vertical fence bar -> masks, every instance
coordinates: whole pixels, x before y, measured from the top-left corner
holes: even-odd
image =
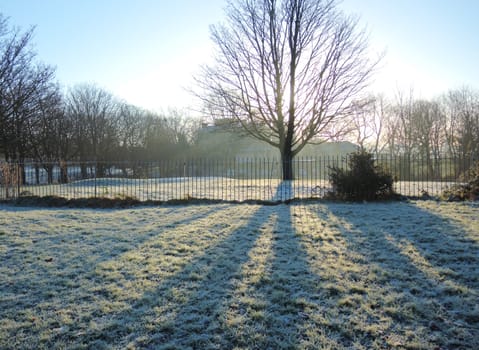
[[[222,200],[226,200],[227,198],[225,190],[225,185],[226,187],[225,180],[225,175],[226,161],[223,157],[221,160],[220,166],[220,170],[219,175],[221,179],[221,186]]]
[[[246,194],[245,199],[247,200],[251,199],[250,196],[251,177],[251,158],[246,158]]]
[[[174,171],[173,178],[175,185],[175,197],[179,198],[180,199],[184,199],[181,193],[181,182],[180,184],[181,178],[179,172],[179,162],[178,160],[174,160]]]
[[[209,191],[210,187],[210,181],[211,171],[210,167],[211,161],[207,159],[204,159],[205,168],[206,180],[205,191]],[[209,194],[210,196],[212,195],[210,194]]]
[[[254,198],[252,199],[260,199],[260,197],[258,195],[258,179],[260,171],[260,167],[259,165],[258,158],[255,156],[253,160],[254,174],[252,191],[254,195]]]
[[[152,161],[152,165],[153,167],[151,175],[152,177],[152,193],[151,200],[158,200],[159,195],[158,186],[158,180],[160,169],[158,161]]]
[[[223,161],[222,159],[218,159],[217,170],[217,178],[216,182],[218,187],[218,195],[221,196],[220,199],[223,200],[225,199],[224,194],[224,185],[223,178],[224,180],[223,173]]]
[[[186,161],[183,161],[182,168],[182,177],[183,191],[183,195],[187,200],[190,195],[188,189],[187,182],[188,180],[186,174]]]
[[[314,160],[315,158],[315,178],[314,176],[315,181],[315,185],[319,186],[319,197],[322,194],[321,189],[323,187],[323,183],[320,175],[321,171],[321,157],[315,155]],[[317,185],[318,181],[319,179],[319,185]]]
[[[20,162],[17,166],[17,181],[16,185],[17,185],[16,191],[17,198],[20,197],[22,175],[22,171],[25,171],[25,169],[21,167],[21,163]],[[25,166],[24,163],[23,166]]]
[[[201,161],[201,169],[202,183],[201,181],[202,186],[202,190],[206,197],[206,195],[208,187],[208,181],[209,169],[207,164],[207,160],[204,158],[202,158]]]
[[[97,173],[96,169],[97,165],[97,162],[95,161],[94,178],[94,198],[97,198]]]
[[[268,200],[268,194],[267,190],[268,186],[269,170],[269,168],[268,159],[264,157],[263,160],[263,169],[264,167],[263,176],[263,194],[262,199],[264,200]]]
[[[330,156],[328,155],[326,159],[326,157],[324,158],[325,164],[324,163],[325,178],[327,178],[328,180],[328,187],[332,187],[332,185],[329,180],[329,170],[330,171],[329,167],[331,166],[330,161]]]
[[[325,187],[330,188],[329,175],[328,169],[326,167],[329,165],[325,162],[327,161],[327,157],[325,156],[322,157],[323,162],[322,165],[322,170],[321,168],[322,173],[321,175],[323,180],[324,180]]]
[[[435,185],[434,182],[434,177],[435,167],[434,160],[429,156],[427,159],[428,164],[427,165],[427,176],[426,174],[427,180],[426,178],[428,185],[428,192],[429,190],[431,195],[434,194],[434,189]]]
[[[216,197],[221,200],[222,198],[221,182],[220,173],[221,159],[219,158],[215,161],[216,164],[213,181],[214,181],[214,185],[216,186]]]
[[[192,188],[191,190],[194,194],[191,195],[195,197],[200,197],[198,194],[198,180],[196,172],[197,167],[197,163],[196,160],[190,159],[191,167],[190,174],[192,181]]]

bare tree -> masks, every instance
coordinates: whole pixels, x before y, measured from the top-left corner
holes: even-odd
[[[370,121],[369,126],[372,131],[373,144],[372,151],[378,156],[385,149],[386,145],[384,138],[384,134],[387,117],[389,112],[390,106],[383,95],[377,95],[374,101],[374,107],[372,117]]]
[[[416,99],[411,89],[407,95],[398,91],[396,104],[392,106],[388,115],[386,126],[386,133],[388,146],[392,155],[402,160],[401,164],[403,172],[407,176],[414,176],[414,173],[427,171],[428,176],[439,176],[440,172],[440,156],[444,152],[446,142],[444,130],[444,126],[446,121],[444,113],[438,101],[430,100]]]
[[[49,87],[54,77],[54,71],[51,67],[35,63],[35,54],[30,47],[30,43],[33,33],[33,27],[23,33],[16,29],[9,29],[7,20],[0,15],[0,137],[0,146],[7,160],[11,160],[23,162],[26,157],[31,156],[29,152],[31,144],[28,135],[29,127],[38,107],[39,96],[43,95],[43,90]]]
[[[413,134],[414,130],[413,122],[414,106],[415,100],[413,91],[411,88],[407,95],[401,91],[398,91],[396,97],[396,102],[392,108],[388,120],[388,141],[391,154],[397,156],[402,155],[407,158],[410,157],[413,152],[414,148]]]
[[[36,55],[30,46],[33,33],[33,28],[23,32],[18,29],[12,29],[8,26],[8,22],[0,13],[0,149],[7,161],[18,162],[17,172],[20,176],[19,180],[24,183],[26,179],[25,160],[30,157],[34,157],[34,148],[35,144],[33,136],[36,132],[35,128],[38,120],[38,113],[39,105],[52,84],[54,77],[54,69],[48,65],[39,64],[36,60]]]
[[[185,117],[182,112],[178,110],[170,109],[167,113],[162,115],[150,114],[148,118],[148,122],[146,130],[146,137],[145,141],[147,157],[155,159],[165,159],[167,160],[180,158],[185,159],[188,155],[198,126],[194,119]]]
[[[35,162],[36,178],[37,183],[39,183],[39,170],[42,166],[47,173],[47,179],[48,183],[53,183],[53,178],[54,162],[58,162],[62,157],[62,137],[66,131],[64,117],[63,100],[58,85],[50,83],[44,86],[39,90],[35,100],[34,109],[32,113],[32,118],[29,119],[29,132],[28,136],[31,156]]]
[[[449,91],[443,98],[443,108],[445,115],[446,121],[444,130],[446,135],[449,152],[455,157],[463,159],[479,157],[479,92],[466,87],[461,89]]]
[[[444,123],[443,116],[440,110],[438,103],[425,100],[418,100],[413,103],[411,126],[411,143],[414,149],[422,159],[426,161],[427,169],[429,176],[439,173],[439,158],[442,146],[442,139],[443,141],[441,130]]]
[[[279,149],[283,165],[283,180],[293,179],[292,159],[307,143],[320,137],[335,120],[352,112],[350,102],[360,94],[366,86],[379,59],[371,62],[367,54],[367,39],[363,31],[357,31],[358,19],[344,16],[338,9],[334,0],[230,0],[226,11],[228,24],[212,26],[211,35],[217,49],[215,66],[205,66],[197,81],[203,92],[200,96],[211,111],[221,111],[222,115],[232,116],[250,135]]]
[[[94,85],[88,84],[76,85],[70,92],[67,98],[67,111],[72,121],[77,156],[82,163],[82,176],[87,177],[87,172],[86,167],[84,162],[94,160],[99,161],[96,171],[99,176],[103,175],[103,162],[112,156],[112,152],[118,149],[119,139],[119,125],[120,105],[113,95],[106,91]]]
[[[380,95],[378,96],[371,96],[363,100],[354,103],[354,110],[352,116],[346,120],[349,126],[349,136],[353,136],[351,139],[358,145],[361,150],[374,153],[377,157],[386,145],[382,140],[387,116],[387,111],[388,107],[384,97]]]
[[[132,160],[141,156],[145,148],[146,136],[148,124],[147,112],[135,106],[124,103],[120,105],[119,136],[119,142],[120,152],[118,152],[118,156],[124,159]]]

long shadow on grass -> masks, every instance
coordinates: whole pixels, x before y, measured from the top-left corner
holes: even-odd
[[[311,272],[307,254],[302,246],[298,229],[293,222],[296,216],[301,216],[300,211],[296,212],[295,205],[287,206],[287,210],[280,212],[285,215],[278,215],[272,235],[272,241],[270,263],[270,278],[257,285],[257,289],[264,297],[267,304],[265,321],[267,326],[265,337],[266,342],[260,348],[282,349],[311,348],[317,347],[321,344],[314,344],[316,336],[319,331],[310,317],[317,312],[318,307],[317,290],[321,277]],[[330,338],[328,341],[334,343]]]
[[[316,309],[315,291],[320,278],[311,272],[307,260],[307,255],[302,246],[293,219],[296,214],[293,206],[283,204],[270,208],[262,208],[255,215],[260,217],[261,226],[255,227],[261,231],[249,247],[250,254],[230,271],[230,276],[235,276],[227,283],[222,285],[222,290],[215,299],[212,315],[214,320],[209,323],[210,327],[196,330],[205,336],[203,344],[191,342],[186,345],[198,348],[221,348],[292,349],[311,344],[307,332],[315,333],[308,316]],[[290,182],[283,182],[278,188],[278,192],[292,191]],[[193,298],[190,306],[197,309],[200,298]],[[206,280],[199,291],[209,288]],[[176,334],[173,338],[182,339],[181,334]],[[277,198],[282,194],[276,193],[273,198]],[[221,281],[221,273],[216,276]],[[190,341],[195,338],[190,335]],[[171,346],[177,345],[172,341]]]
[[[228,348],[232,341],[226,337],[221,328],[222,306],[230,297],[237,281],[241,279],[240,268],[249,258],[249,253],[258,238],[261,226],[268,220],[272,207],[262,207],[251,214],[247,223],[230,232],[218,232],[219,239],[214,240],[199,253],[191,257],[179,270],[169,277],[158,281],[154,288],[145,290],[139,298],[134,299],[126,310],[118,313],[113,312],[105,316],[108,320],[99,328],[90,331],[84,337],[91,346],[103,343],[113,346],[125,347],[129,343],[141,348],[194,348],[201,349],[211,347],[215,344],[216,348]],[[229,226],[225,223],[216,223],[220,226]],[[250,210],[254,207],[237,207]]]
[[[188,301],[178,306],[174,319],[170,319],[163,334],[155,334],[153,342],[162,345],[166,348],[188,348],[203,349],[212,348],[231,349],[235,348],[286,349],[298,348],[301,343],[308,342],[307,330],[308,314],[314,307],[314,289],[319,279],[309,269],[306,254],[302,248],[292,221],[293,213],[287,204],[271,207],[262,207],[253,214],[248,224],[232,233],[228,238],[213,248],[205,252],[206,256],[215,256],[214,261],[205,268],[201,263],[194,268],[205,272],[201,279],[188,284]],[[175,277],[174,285],[184,285],[189,279],[188,275],[183,274]],[[279,191],[290,190],[290,183],[279,186]]]
[[[306,308],[314,282],[291,220],[291,212],[286,205],[274,206],[264,206],[251,213],[247,223],[225,234],[223,238],[206,247],[200,254],[193,257],[175,275],[160,281],[153,289],[147,290],[125,311],[103,316],[108,320],[103,327],[90,331],[85,337],[88,343],[97,345],[102,341],[110,346],[124,347],[129,344],[142,348],[160,349],[165,348],[187,348],[200,349],[217,348],[226,349],[238,347],[257,348],[296,348],[305,337],[302,326],[308,316]],[[252,282],[249,278],[256,267],[264,270],[264,276]],[[264,240],[265,246],[261,243],[264,235],[270,236]]]
[[[157,235],[166,229],[172,229],[181,225],[187,225],[226,208],[222,206],[214,206],[198,213],[174,220],[168,219],[169,215],[175,216],[174,211],[181,210],[174,206],[164,213],[162,217],[158,217],[156,222],[152,223],[149,216],[149,222],[144,222],[139,219],[133,223],[131,229],[122,228],[125,234],[114,229],[102,229],[101,236],[101,244],[98,244],[99,238],[97,234],[98,227],[94,225],[82,216],[76,215],[80,211],[87,219],[90,212],[100,215],[103,211],[98,211],[87,209],[75,209],[73,215],[69,209],[44,209],[52,212],[52,220],[56,220],[65,225],[70,221],[83,220],[84,224],[80,226],[81,230],[73,232],[68,226],[64,228],[55,228],[55,232],[51,232],[49,227],[45,228],[37,226],[35,232],[28,232],[32,241],[28,244],[23,243],[21,249],[16,243],[0,257],[0,263],[4,266],[9,266],[12,275],[21,274],[20,268],[25,264],[23,253],[35,252],[37,250],[43,253],[50,252],[48,256],[52,261],[48,268],[52,267],[67,270],[72,268],[72,264],[81,269],[78,273],[84,272],[86,267],[90,266],[92,271],[98,263],[115,258],[116,256],[137,248],[146,241]],[[17,288],[31,288],[31,281],[27,281],[25,286],[17,284]],[[77,254],[73,254],[77,261],[72,261],[72,245],[77,248]],[[153,225],[151,228],[145,232],[144,225]],[[8,248],[9,244],[7,240],[5,244]],[[138,212],[142,209],[133,209]],[[138,229],[142,232],[137,233]]]
[[[245,339],[238,339],[237,334],[238,330],[234,324],[228,324],[227,314],[230,307],[236,308],[235,293],[245,275],[243,268],[247,263],[255,259],[253,251],[266,225],[276,213],[277,207],[261,207],[252,214],[247,224],[230,233],[225,239],[214,246],[207,249],[202,257],[189,264],[194,266],[193,270],[202,274],[192,279],[189,266],[171,282],[170,288],[186,288],[186,300],[175,307],[174,316],[163,324],[163,333],[154,335],[151,341],[166,348],[192,348],[196,349],[219,348],[229,349],[242,344]]]
[[[208,217],[212,214],[226,210],[226,206],[213,206],[184,217],[180,219],[158,218],[158,223],[151,228],[137,233],[134,228],[142,228],[141,220],[135,221],[131,230],[125,229],[120,232],[112,229],[98,236],[96,228],[87,222],[83,232],[72,232],[67,228],[56,228],[54,232],[48,232],[37,225],[34,232],[29,232],[19,238],[19,244],[15,240],[17,235],[2,235],[2,243],[7,249],[5,253],[0,254],[0,270],[4,272],[0,281],[1,298],[0,303],[0,320],[17,325],[12,328],[3,340],[8,343],[0,342],[0,346],[11,346],[15,334],[25,334],[25,344],[20,337],[17,347],[30,346],[34,348],[39,340],[39,333],[46,332],[50,334],[42,341],[47,345],[53,345],[59,340],[64,341],[64,335],[50,332],[49,329],[59,328],[62,324],[62,312],[75,313],[75,309],[87,309],[98,301],[102,281],[95,271],[101,263],[137,249],[146,242],[168,230],[172,230],[183,225],[187,225]],[[66,217],[72,210],[51,209],[52,217],[59,216],[65,221],[77,219],[74,212],[71,218]],[[94,314],[73,315],[78,323],[95,317]],[[32,323],[30,319],[44,319],[40,324]],[[164,215],[180,209],[174,206]],[[95,286],[96,290],[91,290],[91,286]],[[80,338],[83,331],[78,332]]]
[[[353,285],[360,279],[367,292],[367,298],[362,297],[361,312],[369,313],[368,318],[372,320],[377,319],[390,320],[389,329],[373,335],[362,326],[350,325],[355,333],[348,335],[366,345],[372,345],[371,341],[384,341],[390,346],[415,346],[462,349],[479,348],[479,310],[477,303],[479,292],[479,248],[476,242],[467,237],[467,232],[456,225],[448,219],[408,203],[369,204],[365,207],[357,204],[345,205],[334,204],[326,205],[327,210],[335,217],[339,219],[338,226],[346,242],[348,250],[354,254],[363,256],[356,261],[368,274],[354,272],[343,275],[345,285]],[[328,213],[320,212],[317,214],[324,219]],[[353,308],[359,305],[352,303]]]
[[[131,223],[125,222],[125,226],[119,231],[112,228],[101,228],[101,245],[98,244],[97,230],[100,228],[88,221],[89,213],[100,215],[105,212],[104,210],[80,209],[40,209],[44,211],[51,211],[53,221],[58,220],[59,224],[63,224],[64,228],[59,227],[55,228],[55,232],[50,232],[51,228],[36,227],[36,232],[30,233],[34,242],[24,250],[51,250],[52,259],[53,262],[66,269],[70,261],[64,256],[71,256],[70,252],[65,251],[62,256],[62,245],[69,249],[72,242],[78,247],[79,259],[88,259],[88,265],[92,265],[92,268],[103,261],[111,259],[130,250],[134,250],[146,241],[157,235],[166,229],[172,229],[180,225],[187,225],[215,213],[225,209],[225,206],[213,206],[192,215],[186,216],[180,219],[171,220],[169,216],[177,217],[175,211],[182,210],[175,206],[170,208],[152,222],[151,216],[146,219],[138,219]],[[8,262],[13,266],[21,266],[23,256],[12,249],[11,254],[7,254],[1,257],[4,261],[0,260],[1,263]],[[68,226],[69,221],[74,222],[81,219],[83,224],[76,228],[81,229],[74,232]],[[132,209],[140,214],[142,209]],[[145,230],[146,225],[151,225],[151,229]],[[107,210],[107,214],[118,210]],[[55,250],[50,249],[53,246],[57,246]],[[118,212],[125,211],[119,208]],[[127,212],[126,216],[132,215]],[[132,224],[131,228],[127,227]]]

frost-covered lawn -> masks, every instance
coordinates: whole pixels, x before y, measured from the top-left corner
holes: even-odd
[[[475,204],[439,203],[429,201],[380,204],[342,204],[316,203],[270,206],[240,205],[209,205],[150,207],[116,210],[18,208],[0,205],[0,349],[126,349],[130,348],[167,349],[322,349],[479,349],[479,205]]]

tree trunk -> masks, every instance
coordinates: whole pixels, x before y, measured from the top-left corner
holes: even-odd
[[[81,175],[81,179],[86,179],[90,176],[88,176],[88,171],[87,164],[85,162],[81,162],[80,165]]]
[[[60,161],[60,183],[64,184],[68,183],[68,167],[66,162],[64,161]]]
[[[47,173],[47,183],[49,184],[53,184],[53,177],[54,165],[51,163],[50,163],[45,166],[45,169]]]
[[[41,184],[40,183],[40,166],[37,164],[35,164],[35,180],[37,185]]]
[[[17,183],[19,185],[26,184],[26,176],[25,161],[23,157],[19,163],[19,166],[20,176]]]
[[[292,180],[294,179],[293,168],[293,154],[291,150],[292,149],[285,149],[281,152],[282,174],[282,180]]]

